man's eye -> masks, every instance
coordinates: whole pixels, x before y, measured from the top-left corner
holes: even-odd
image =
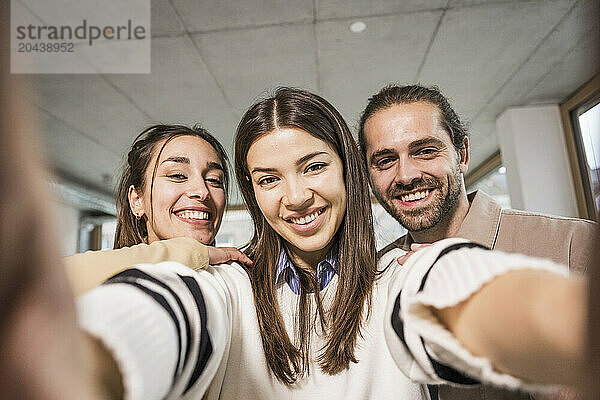
[[[393,158],[389,157],[384,158],[380,159],[376,162],[376,167],[379,168],[385,168],[389,166],[393,161]]]
[[[439,150],[436,148],[425,148],[423,149],[422,149],[417,152],[417,155],[422,155],[426,156],[435,154]]]

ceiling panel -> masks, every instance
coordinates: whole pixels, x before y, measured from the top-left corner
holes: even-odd
[[[44,133],[42,140],[45,146],[45,151],[50,160],[52,166],[60,173],[67,173],[71,178],[107,193],[112,193],[112,186],[122,166],[123,158],[105,146],[99,144],[75,131],[44,112],[38,114],[39,125]],[[110,181],[105,178],[109,177]]]
[[[289,23],[294,22],[307,22],[313,20],[313,0],[295,0],[291,2],[287,2],[276,0],[221,0],[217,2],[190,0],[172,0],[187,29],[191,32],[202,32],[234,28],[248,27],[260,25]]]
[[[146,123],[175,123],[192,124],[199,123],[212,132],[226,145],[230,143],[232,130],[237,122],[237,118],[223,96],[213,77],[209,72],[190,38],[187,36],[154,38],[152,42],[152,74],[112,75],[106,77],[149,115]]]
[[[97,140],[118,155],[130,145],[130,132],[136,131],[146,123],[148,117],[106,81],[102,75],[37,75],[34,85],[38,96],[32,102],[75,129],[97,139]],[[53,135],[53,130],[47,133]]]
[[[600,38],[600,29],[597,23],[600,18],[600,4],[595,0],[578,2],[538,48],[532,53],[506,85],[491,100],[478,114],[482,117],[488,119],[494,119],[508,107],[525,105],[532,101],[528,96],[538,83],[571,53],[577,45],[581,46],[592,38]],[[553,99],[564,99],[577,87],[591,77],[589,70],[583,75],[577,75],[575,79],[579,84],[553,93],[548,91],[548,96],[544,101],[548,102]],[[592,48],[588,57],[582,57],[579,61],[584,68],[587,64],[593,72],[593,67],[600,63],[589,63],[594,59],[598,60],[599,49],[596,43]],[[543,99],[537,98],[538,102]]]
[[[488,135],[493,134],[496,129],[496,125],[495,120],[487,120],[477,119],[479,120],[471,121],[465,120],[469,127],[469,131],[472,137],[483,137]]]
[[[184,28],[181,22],[169,0],[151,0],[151,31],[153,37],[160,36],[170,36],[179,35],[184,32]]]
[[[585,40],[581,42],[559,63],[555,67],[550,73],[545,76],[527,96],[527,102],[531,104],[552,102],[557,103],[563,101],[581,85],[598,73],[600,64],[600,50],[598,43],[597,36],[589,35]]]
[[[569,9],[571,2],[565,0],[540,3],[506,3],[448,10],[441,25],[419,78],[420,81],[439,85],[447,94],[451,96],[458,111],[469,118],[473,117],[538,45],[542,40],[562,18]]]
[[[120,165],[121,156],[130,145],[133,137],[148,123],[200,122],[217,136],[229,151],[235,128],[241,115],[258,96],[278,85],[297,86],[317,91],[337,107],[353,127],[369,96],[389,82],[437,84],[450,97],[457,110],[467,119],[473,119],[471,170],[498,149],[495,125],[496,116],[510,106],[562,100],[599,69],[600,61],[598,0],[433,0],[429,1],[349,0],[264,0],[204,2],[193,0],[152,0],[152,73],[124,75],[40,75],[33,77],[37,98],[33,102],[51,115],[42,113],[45,137],[53,162],[61,171],[96,186],[104,184],[103,175],[112,174]],[[367,25],[365,32],[354,34],[349,31],[349,25],[360,17]]]
[[[235,31],[225,31],[192,35],[193,39],[197,44],[205,61],[223,89],[228,100],[232,103],[240,117],[257,97],[277,86],[281,85],[302,87],[311,90],[316,90],[316,58],[315,43],[312,24],[276,26]]]
[[[432,0],[428,1],[416,0],[390,1],[391,0],[373,0],[369,1],[359,0],[317,0],[317,18],[319,19],[360,17],[390,14],[408,13],[418,11],[439,9],[445,7],[447,0]]]
[[[434,12],[430,11],[387,17],[366,18],[367,28],[362,34],[350,33],[348,21],[328,21],[317,24],[317,31],[319,54],[319,70],[321,91],[325,97],[337,106],[351,125],[356,122],[369,97],[390,82],[412,82],[422,61],[429,42],[441,15],[441,11]]]

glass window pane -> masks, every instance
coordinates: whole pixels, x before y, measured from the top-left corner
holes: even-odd
[[[481,190],[492,197],[502,208],[511,208],[510,196],[509,196],[506,178],[506,166],[501,165],[468,187],[468,192],[472,192],[476,190]]]
[[[402,226],[378,203],[372,203],[372,209],[376,246],[378,250],[407,233],[407,230]]]
[[[585,156],[589,170],[591,180],[592,192],[596,211],[600,213],[600,103],[580,115],[578,119],[580,126],[580,130],[585,152]]]

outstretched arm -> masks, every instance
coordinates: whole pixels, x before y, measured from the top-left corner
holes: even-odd
[[[585,281],[566,278],[566,268],[545,260],[487,250],[461,239],[447,239],[415,253],[404,265],[399,276],[390,286],[391,304],[387,306],[391,324],[386,327],[386,338],[393,356],[399,366],[414,381],[431,384],[445,384],[450,383],[467,385],[485,383],[514,389],[531,390],[548,389],[547,383],[574,384],[583,369],[583,357],[586,299]]]
[[[584,333],[586,325],[587,286],[583,279],[568,278],[550,272],[526,269],[507,273],[493,280],[468,299],[455,306],[433,310],[434,314],[471,353],[488,358],[499,371],[530,380],[543,383],[557,383],[575,386],[579,384],[584,373]]]

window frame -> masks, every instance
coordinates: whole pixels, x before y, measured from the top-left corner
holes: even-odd
[[[579,88],[563,102],[559,106],[565,137],[566,145],[574,186],[579,216],[583,218],[598,221],[599,216],[594,203],[590,172],[585,157],[585,151],[583,147],[583,140],[580,131],[578,117],[587,110],[600,103],[600,72]]]

